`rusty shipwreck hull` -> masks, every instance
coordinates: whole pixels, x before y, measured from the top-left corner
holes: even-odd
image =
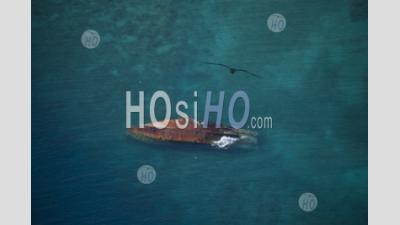
[[[131,136],[140,140],[148,140],[172,142],[188,143],[205,144],[224,149],[234,145],[236,146],[243,147],[253,146],[257,145],[257,134],[258,133],[242,129],[236,129],[229,127],[225,127],[217,128],[212,125],[205,128],[199,123],[191,119],[189,120],[189,124],[183,129],[178,128],[177,121],[183,124],[185,119],[181,118],[180,119],[174,120],[162,121],[166,127],[162,129],[157,128],[152,123],[147,124],[142,128],[129,128],[128,131]]]

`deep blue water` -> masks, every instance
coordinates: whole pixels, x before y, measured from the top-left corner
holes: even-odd
[[[82,1],[32,0],[32,225],[59,224],[124,224],[151,225],[258,224],[367,224],[367,145],[367,83],[367,0],[343,0],[339,1],[301,0],[185,1],[181,0],[127,1],[86,0]],[[192,104],[194,90],[198,90],[199,112],[203,107],[206,90],[225,90],[227,100],[235,90],[243,90],[250,96],[252,116],[273,116],[273,129],[259,129],[259,149],[223,151],[192,145],[142,143],[127,137],[125,126],[125,91],[130,90],[137,95],[138,90],[144,90],[147,108],[152,93],[159,89],[167,91],[173,103],[183,99]],[[220,62],[251,70],[265,79],[255,79],[243,75],[231,76],[222,68],[204,65],[201,61]],[[157,172],[157,179],[150,185],[139,184],[135,172],[143,164],[153,165]],[[318,198],[318,208],[310,213],[305,213],[298,206],[298,197],[305,192],[313,192]],[[81,34],[88,29],[94,29],[101,35],[101,43],[96,49],[87,49],[81,45]],[[287,25],[283,32],[273,33],[267,28],[266,19],[273,13],[280,13],[286,17]],[[222,119],[227,122],[227,112]]]

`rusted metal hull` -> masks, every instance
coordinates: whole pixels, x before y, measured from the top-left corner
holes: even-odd
[[[254,132],[241,129],[236,129],[229,127],[216,128],[215,126],[209,126],[205,128],[199,123],[191,119],[189,120],[189,124],[184,129],[180,129],[177,125],[177,121],[182,125],[185,121],[181,118],[176,120],[162,121],[166,127],[162,129],[158,129],[152,123],[145,124],[144,128],[132,128],[128,129],[130,135],[139,140],[150,140],[174,142],[204,144],[211,145],[220,148],[226,148],[232,145],[236,145],[245,143],[248,144],[257,144],[257,134]]]

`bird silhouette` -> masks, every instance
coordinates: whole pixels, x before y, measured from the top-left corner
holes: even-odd
[[[234,75],[237,72],[242,72],[249,75],[259,78],[263,78],[262,77],[249,71],[244,69],[234,68],[224,64],[220,63],[207,62],[203,62],[204,64],[215,65],[227,68],[229,69],[230,74]]]

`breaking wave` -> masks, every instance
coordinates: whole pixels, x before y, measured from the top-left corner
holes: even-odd
[[[237,141],[239,140],[239,138],[235,138],[227,136],[222,136],[218,141],[214,141],[212,142],[212,146],[215,146],[219,148],[223,149],[233,144]]]

